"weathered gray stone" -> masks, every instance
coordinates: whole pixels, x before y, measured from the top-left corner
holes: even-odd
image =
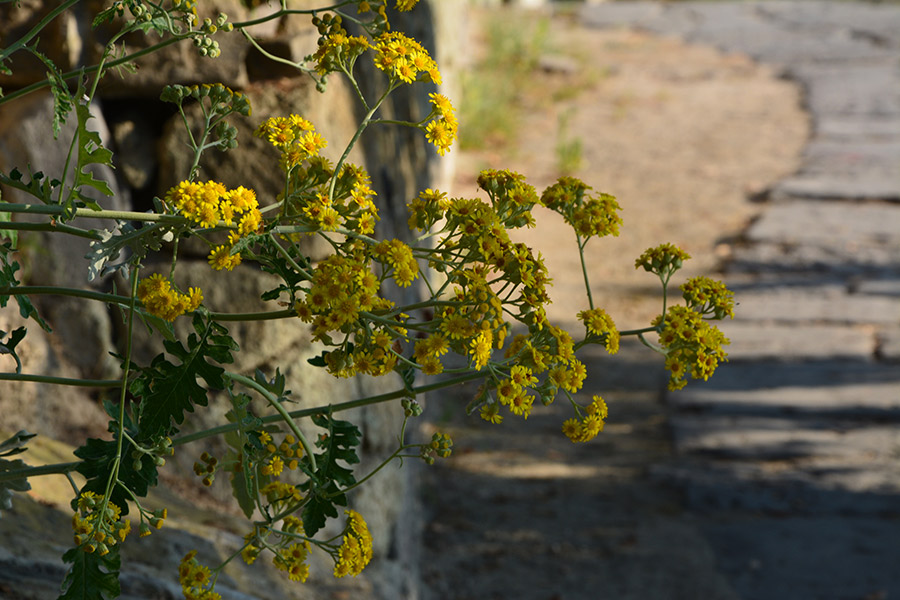
[[[896,141],[900,136],[900,115],[842,115],[829,114],[820,116],[815,123],[815,134],[818,139],[831,140],[843,140]]]
[[[812,287],[785,287],[778,289],[755,292],[751,290],[742,290],[737,300],[736,312],[742,321],[789,322],[815,322],[865,324],[900,324],[900,304],[894,299],[882,296],[855,294],[849,294],[842,285]]]
[[[900,246],[900,206],[884,203],[869,203],[865,204],[809,201],[796,200],[771,206],[747,231],[747,239],[752,242],[768,242],[843,247],[850,251],[854,250],[853,246],[875,243]]]
[[[843,357],[860,359],[871,358],[875,349],[875,338],[871,331],[864,328],[800,323],[785,325],[774,325],[748,321],[739,316],[738,320],[719,323],[717,325],[730,340],[731,344],[727,348],[730,360],[785,360],[822,359],[834,357]]]
[[[891,297],[900,298],[900,277],[895,278],[863,279],[852,282],[852,288],[854,292],[862,294],[877,295],[882,295]]]
[[[878,342],[877,355],[882,360],[895,363],[900,362],[900,327],[894,327],[892,328],[882,329],[878,334]]]
[[[786,285],[794,285],[797,279],[814,278],[824,283],[861,277],[873,277],[886,270],[893,270],[896,264],[897,250],[881,244],[852,245],[844,248],[792,243],[756,242],[749,245],[740,246],[734,249],[729,264],[729,271],[733,273],[753,273],[757,275],[779,275]]]
[[[830,599],[846,598],[887,599],[900,594],[900,585],[894,572],[896,541],[900,535],[900,523],[895,519],[864,515],[806,516],[776,515],[772,518],[761,518],[757,513],[726,518],[705,520],[701,528],[715,551],[719,570],[732,584],[739,597],[747,599],[777,598],[801,589],[804,597]],[[870,499],[866,495],[844,494],[845,504],[864,503]],[[887,504],[896,496],[882,495],[882,504]],[[733,552],[732,548],[743,548],[739,555]]]
[[[850,65],[830,64],[805,64],[791,65],[790,76],[801,82],[807,90],[807,101],[808,107],[815,117],[829,115],[853,115],[896,116],[900,110],[900,89],[898,89],[898,75],[893,60],[886,60],[871,64],[854,64]]]
[[[721,367],[708,382],[690,382],[685,389],[667,394],[669,402],[678,407],[698,407],[713,413],[734,414],[773,414],[787,412],[832,414],[836,416],[882,416],[894,418],[900,415],[900,375],[895,366],[847,360],[825,360],[796,363],[774,361],[768,362],[734,362]]]

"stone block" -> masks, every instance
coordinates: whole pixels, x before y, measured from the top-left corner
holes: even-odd
[[[812,413],[853,418],[872,417],[897,418],[900,414],[900,374],[895,365],[837,359],[800,362],[761,361],[757,362],[734,362],[723,366],[706,382],[690,382],[683,390],[667,393],[667,400],[676,408],[694,408],[712,413],[731,414],[747,414]]]
[[[750,321],[740,318],[734,321],[726,321],[716,324],[732,342],[726,349],[731,360],[791,360],[824,359],[838,357],[865,359],[872,357],[875,349],[875,336],[866,328],[842,326],[794,323],[787,325],[775,325]]]
[[[787,287],[757,291],[750,289],[740,291],[737,295],[736,313],[743,322],[793,323],[791,324],[815,322],[821,323],[870,324],[894,325],[900,322],[900,303],[895,299],[883,296],[856,294],[849,294],[842,285]],[[835,336],[827,339],[850,341],[853,336],[849,334],[837,335],[835,328],[799,330],[808,333],[818,332]],[[862,347],[854,344],[857,349]]]

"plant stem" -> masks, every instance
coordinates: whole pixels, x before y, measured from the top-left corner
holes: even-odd
[[[301,418],[330,411],[333,413],[380,403],[409,396],[411,391],[413,395],[417,395],[486,377],[488,372],[469,372],[457,377],[418,387],[409,390],[405,388],[383,394],[345,402],[292,411],[286,413],[293,418]],[[185,444],[209,437],[238,430],[241,426],[236,423],[230,423],[179,437],[173,440],[173,446]],[[281,419],[281,415],[270,415],[261,419],[263,423],[271,423]]]
[[[594,310],[594,306],[589,279],[586,266],[584,254],[584,248],[588,240],[586,238],[583,243],[580,237],[576,232],[576,238],[579,254],[582,272],[585,285],[586,293],[589,303],[590,310]]]
[[[28,42],[42,31],[49,23],[63,12],[81,0],[67,0],[52,10],[21,38],[0,52],[0,62],[25,46]]]
[[[183,224],[189,221],[180,216],[145,212],[104,210],[96,210],[85,208],[76,208],[74,217],[122,220],[128,220],[148,222],[169,222],[175,224]],[[65,211],[64,207],[56,205],[42,205],[11,203],[0,203],[0,212],[36,214],[45,214],[54,216],[63,215]]]
[[[50,231],[56,233],[65,233],[76,236],[94,240],[102,240],[102,237],[94,231],[86,230],[62,224],[44,223],[16,222],[0,222],[0,230]]]
[[[179,36],[170,38],[154,45],[121,57],[106,64],[106,68],[111,68],[131,62],[141,57],[188,38],[185,36]],[[46,87],[51,83],[45,79],[37,82],[13,92],[0,98],[0,105],[37,90]],[[63,80],[71,79],[82,74],[87,75],[91,74],[99,70],[101,66],[100,64],[89,67],[76,69],[60,75]]]
[[[310,461],[310,467],[313,472],[317,470],[315,458],[313,450],[306,438],[294,421],[292,417],[281,404],[280,399],[270,392],[257,382],[244,376],[234,373],[228,373],[227,376],[233,380],[253,389],[259,393],[278,411],[279,415],[297,437],[304,449]]]
[[[79,379],[40,375],[15,373],[0,373],[0,381],[16,381],[42,383],[58,385],[64,385],[80,387],[94,387],[98,388],[113,387],[121,385],[121,380],[101,380]]]
[[[68,474],[82,464],[81,460],[76,462],[60,463],[47,465],[27,467],[9,470],[0,472],[0,483],[20,479],[26,479],[30,477],[39,476],[61,474]]]

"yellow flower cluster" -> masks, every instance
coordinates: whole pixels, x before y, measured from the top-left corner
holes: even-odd
[[[407,287],[418,277],[418,265],[411,249],[408,245],[397,239],[393,239],[380,242],[374,246],[372,253],[375,259],[387,266],[387,273],[391,274],[398,286]]]
[[[253,564],[264,547],[273,553],[272,561],[276,568],[286,573],[291,581],[305,582],[309,575],[309,567],[306,563],[310,553],[311,545],[309,541],[297,542],[298,536],[304,535],[303,523],[299,518],[289,514],[283,520],[280,530],[258,523],[251,532],[244,537],[245,543],[241,553],[242,559],[248,564]],[[271,495],[281,493],[271,488],[263,492]],[[274,512],[282,512],[276,505],[271,505]]]
[[[451,455],[453,442],[449,435],[437,432],[435,432],[432,437],[431,441],[427,444],[423,444],[421,448],[421,456],[426,463],[430,465],[435,462],[435,457],[443,458],[447,458]]]
[[[221,600],[221,596],[213,590],[214,584],[209,568],[196,561],[197,550],[190,550],[181,560],[179,566],[179,582],[182,587],[182,592],[186,600]]]
[[[685,251],[669,243],[665,243],[647,250],[635,261],[635,269],[642,268],[646,271],[659,275],[661,277],[667,277],[682,267],[684,261],[689,259],[690,255]]]
[[[690,279],[680,286],[687,305],[695,311],[702,315],[707,315],[711,318],[721,320],[726,316],[734,318],[734,303],[733,294],[722,282],[703,276],[699,276]]]
[[[352,72],[356,59],[371,47],[367,38],[360,36],[349,36],[346,30],[342,25],[342,16],[327,14],[323,18],[314,17],[313,23],[317,28],[320,35],[318,42],[319,47],[312,57],[316,62],[316,70],[319,75],[324,75],[337,71]],[[363,2],[358,5],[358,13],[367,12],[370,8],[367,3]],[[378,14],[386,24],[387,20],[383,4],[378,8]]]
[[[292,114],[286,117],[271,117],[260,124],[254,133],[255,136],[265,139],[281,152],[280,163],[283,170],[287,172],[304,162],[319,155],[320,151],[326,147],[327,142],[321,135],[316,132],[312,123],[299,115]]]
[[[416,341],[414,348],[413,357],[422,370],[425,375],[434,375],[442,373],[444,367],[440,357],[447,353],[450,348],[448,337],[442,333],[435,333],[427,337]]]
[[[593,336],[602,337],[605,346],[609,354],[615,354],[619,351],[620,335],[613,320],[610,315],[600,308],[582,311],[578,313],[577,318],[585,324],[589,337]]]
[[[581,418],[571,418],[566,420],[562,426],[562,431],[573,443],[590,441],[603,430],[606,419],[608,415],[608,409],[604,400],[598,395],[594,395],[591,404],[587,407],[585,415]]]
[[[349,575],[356,576],[360,574],[370,561],[372,556],[372,539],[366,523],[360,514],[353,510],[346,510],[347,523],[341,545],[338,549],[336,563],[334,569],[334,576],[340,578]]]
[[[443,156],[449,149],[457,137],[458,131],[458,122],[455,114],[455,110],[447,97],[440,94],[432,93],[429,98],[432,105],[431,119],[424,127],[426,139],[436,147],[439,155]]]
[[[289,545],[276,553],[273,562],[278,569],[287,572],[288,576],[291,581],[298,581],[302,583],[307,581],[309,574],[309,567],[306,562],[310,552],[310,544],[307,540],[299,543],[296,542]]]
[[[227,244],[214,247],[208,258],[209,265],[216,270],[231,270],[241,262],[240,254],[231,252],[234,244],[240,239],[258,231],[262,223],[262,216],[258,208],[258,202],[254,191],[241,186],[233,190],[229,190],[220,183],[211,181],[203,183],[184,181],[167,191],[166,202],[181,214],[201,227],[210,228],[217,226],[220,222],[233,229],[229,234],[229,240]]]
[[[407,83],[412,83],[416,81],[423,81],[441,85],[441,75],[436,64],[427,51],[418,41],[399,32],[387,32],[376,38],[374,49],[376,54],[374,60],[375,66],[389,75],[392,85],[400,81]]]
[[[511,370],[509,378],[501,379],[495,389],[496,397],[499,405],[507,406],[511,413],[527,419],[532,409],[535,396],[527,393],[527,388],[538,384],[538,378],[533,375],[531,369],[522,365],[514,365]],[[500,415],[494,413],[488,404],[482,410],[482,417],[488,416],[487,420],[496,423],[503,419]]]
[[[664,325],[659,335],[659,342],[667,352],[666,367],[670,372],[668,388],[674,390],[683,388],[686,383],[685,378],[688,373],[694,378],[708,380],[720,362],[727,360],[727,354],[721,347],[730,343],[718,328],[704,321],[699,313],[686,306],[673,306],[666,312],[664,324],[660,315],[654,322],[654,326]]]
[[[544,205],[562,215],[567,223],[571,225],[581,238],[600,237],[609,235],[618,236],[622,221],[617,212],[621,209],[614,196],[602,193],[595,197],[588,193],[592,188],[581,181],[571,177],[562,177],[556,183],[545,190],[541,198]]]
[[[463,269],[454,280],[459,284],[454,290],[454,304],[440,307],[436,312],[442,337],[448,341],[450,348],[459,354],[468,354],[476,370],[482,370],[489,360],[495,344],[497,348],[501,348],[507,335],[507,330],[504,319],[502,301],[488,284],[481,269]]]
[[[88,491],[82,493],[77,502],[77,510],[73,516],[72,523],[75,545],[81,547],[87,553],[96,552],[102,556],[108,553],[111,546],[115,546],[119,542],[123,542],[131,529],[130,520],[120,521],[121,510],[117,505],[111,502],[107,502],[104,510],[104,496]]]
[[[391,304],[377,296],[380,285],[378,279],[361,255],[356,257],[334,254],[318,264],[312,274],[311,286],[304,299],[296,301],[294,308],[301,320],[313,323],[316,339],[322,339],[330,331],[352,330],[359,319],[360,312],[386,308]]]
[[[277,477],[281,474],[285,467],[291,470],[296,470],[299,464],[299,460],[303,455],[303,447],[293,435],[287,434],[280,445],[276,446],[269,433],[262,431],[259,435],[260,442],[264,445],[268,458],[265,464],[261,469],[262,475]]]
[[[161,274],[153,274],[149,278],[142,280],[138,286],[137,297],[144,307],[149,313],[168,321],[172,321],[177,317],[187,312],[192,312],[199,307],[203,299],[202,292],[197,288],[190,288],[188,294],[183,294],[172,287],[172,283]]]
[[[242,235],[255,231],[259,224],[258,207],[255,192],[242,186],[234,190],[229,190],[221,183],[210,181],[202,183],[187,181],[183,181],[168,191],[165,197],[166,203],[174,208],[181,214],[201,227],[210,228],[214,227],[221,221],[231,227],[237,217],[239,221],[238,229],[242,231]]]

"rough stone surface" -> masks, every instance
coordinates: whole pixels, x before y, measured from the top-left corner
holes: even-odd
[[[900,93],[900,10],[897,6],[832,2],[776,3],[632,3],[585,7],[580,14],[598,27],[631,26],[747,54],[776,68],[803,87],[814,130],[798,170],[773,186],[766,195],[770,200],[730,254],[725,277],[735,282],[738,320],[721,326],[732,339],[732,360],[707,381],[667,395],[677,461],[654,468],[655,475],[676,484],[717,556],[718,569],[741,598],[888,598],[900,592],[887,556],[897,557],[897,500],[900,495],[897,455],[900,414],[900,352],[898,282],[900,271]]]
[[[793,324],[788,327],[766,323],[751,322],[742,315],[740,319],[722,323],[717,325],[732,342],[728,347],[729,360],[773,360],[782,359],[793,360],[822,359],[836,356],[859,359],[871,358],[875,350],[875,337],[869,328],[814,324]]]

